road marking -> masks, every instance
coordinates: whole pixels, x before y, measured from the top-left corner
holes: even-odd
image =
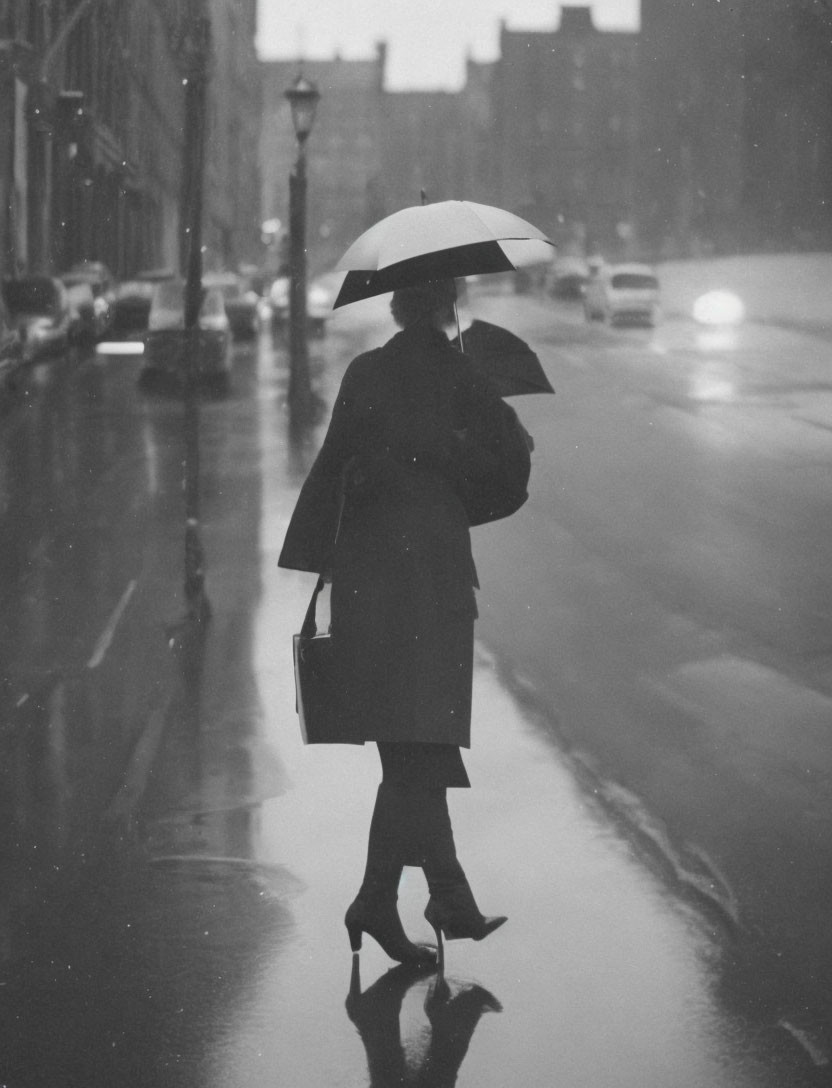
[[[117,626],[135,590],[137,584],[136,580],[131,580],[113,612],[104,630],[99,638],[92,655],[87,663],[87,668],[92,669],[97,668],[103,660],[113,640]]]

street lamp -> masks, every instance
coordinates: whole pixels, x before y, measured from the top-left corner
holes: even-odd
[[[289,192],[290,264],[291,271],[289,307],[290,327],[290,364],[288,397],[290,410],[300,416],[306,416],[311,412],[312,400],[309,373],[307,341],[306,258],[306,161],[305,146],[313,125],[320,94],[315,84],[301,74],[284,94],[290,106],[298,150],[295,166],[290,176]]]

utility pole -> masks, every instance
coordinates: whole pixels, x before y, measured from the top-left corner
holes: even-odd
[[[289,181],[290,278],[289,315],[290,320],[289,357],[290,365],[288,399],[290,410],[295,419],[307,421],[312,417],[315,402],[312,395],[309,370],[307,314],[307,265],[306,242],[307,188],[306,145],[314,120],[320,93],[314,83],[299,75],[293,85],[285,91],[285,96],[289,102],[297,144],[297,156]]]
[[[185,89],[185,122],[184,173],[185,268],[186,278],[184,308],[184,437],[185,555],[184,588],[186,604],[186,619],[201,622],[210,619],[210,607],[205,590],[204,556],[200,530],[199,357],[200,351],[199,315],[202,301],[202,235],[207,85],[211,44],[211,25],[202,0],[187,0],[187,9],[178,46],[178,51]]]
[[[303,417],[308,416],[311,399],[307,335],[306,260],[306,201],[307,183],[305,147],[300,143],[294,168],[289,177],[289,210],[290,242],[289,351],[290,363],[288,397],[291,410]]]

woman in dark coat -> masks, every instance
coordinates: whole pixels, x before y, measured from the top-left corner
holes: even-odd
[[[352,740],[378,743],[383,772],[372,819],[364,881],[345,918],[353,951],[359,950],[363,931],[373,936],[394,960],[430,963],[434,950],[412,944],[404,934],[395,904],[403,865],[422,867],[431,896],[425,914],[438,937],[481,939],[506,920],[481,915],[456,856],[445,789],[470,786],[459,748],[469,747],[476,578],[469,527],[511,513],[525,500],[530,464],[527,437],[516,416],[467,357],[454,348],[442,330],[453,319],[454,281],[436,281],[394,292],[390,310],[402,330],[382,347],[354,358],[345,373],[325,440],[299,496],[279,560],[281,566],[321,573],[332,580],[331,631],[338,664],[342,715]]]

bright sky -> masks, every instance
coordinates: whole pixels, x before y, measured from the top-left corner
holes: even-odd
[[[366,59],[375,55],[375,43],[381,40],[388,42],[387,87],[392,90],[460,89],[463,79],[466,54],[481,62],[497,58],[500,20],[504,18],[511,30],[552,30],[559,23],[559,0],[259,0],[258,50],[263,59],[295,58],[301,55],[311,59],[332,59],[338,51],[346,59]],[[636,30],[638,25],[639,0],[582,0],[585,5],[592,7],[595,24],[603,30]]]

